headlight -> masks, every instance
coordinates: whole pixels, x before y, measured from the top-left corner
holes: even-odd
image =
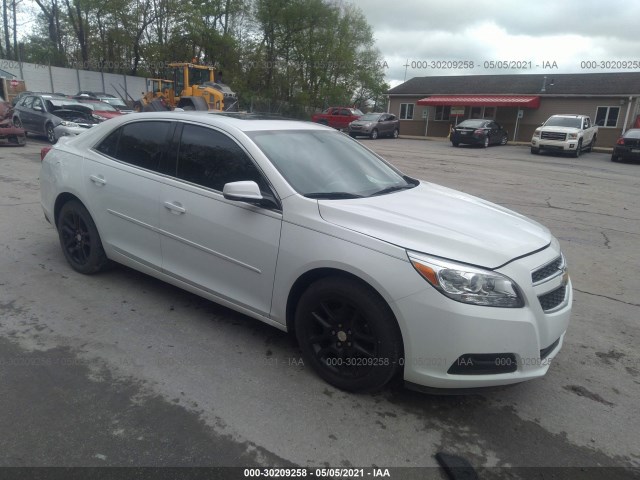
[[[516,284],[507,277],[496,272],[453,262],[429,257],[419,254],[408,252],[408,257],[417,272],[442,294],[458,302],[476,305],[509,308],[519,308],[525,306]]]
[[[533,137],[540,137],[540,130],[535,130],[533,134]]]
[[[66,121],[62,121],[59,125],[60,125],[68,127],[79,127],[79,124],[78,124],[74,122]]]
[[[577,139],[578,135],[577,133],[569,133],[567,137],[569,139],[573,140]]]

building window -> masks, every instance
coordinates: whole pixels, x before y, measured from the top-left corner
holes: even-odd
[[[597,111],[595,120],[595,124],[601,127],[616,127],[620,109],[619,107],[615,107],[597,107]]]
[[[450,119],[450,115],[451,107],[449,106],[436,106],[435,116],[435,120],[442,120],[446,121]]]
[[[495,119],[496,113],[496,107],[484,107],[483,116],[483,118],[488,119]]]
[[[413,119],[414,111],[414,105],[416,104],[400,104],[400,119],[403,120],[411,120]]]

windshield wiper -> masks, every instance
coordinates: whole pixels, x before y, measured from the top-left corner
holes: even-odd
[[[375,196],[393,192],[401,190],[414,188],[417,185],[411,184],[406,184],[404,185],[395,185],[387,187],[372,194],[369,196]]]
[[[312,193],[308,193],[303,195],[308,198],[319,199],[345,199],[362,198],[362,195],[355,194],[348,192],[316,192]]]

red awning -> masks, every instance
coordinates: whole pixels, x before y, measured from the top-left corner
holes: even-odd
[[[538,108],[540,103],[540,97],[536,96],[491,95],[490,96],[484,95],[436,95],[419,100],[417,105],[438,106],[486,106],[509,107]]]

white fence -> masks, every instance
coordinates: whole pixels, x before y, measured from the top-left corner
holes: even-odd
[[[28,91],[55,92],[73,95],[82,90],[104,92],[120,96],[126,100],[131,98],[136,99],[140,98],[142,92],[147,91],[147,85],[146,78],[117,74],[57,67],[0,59],[0,69],[15,76],[15,78],[24,80]]]

